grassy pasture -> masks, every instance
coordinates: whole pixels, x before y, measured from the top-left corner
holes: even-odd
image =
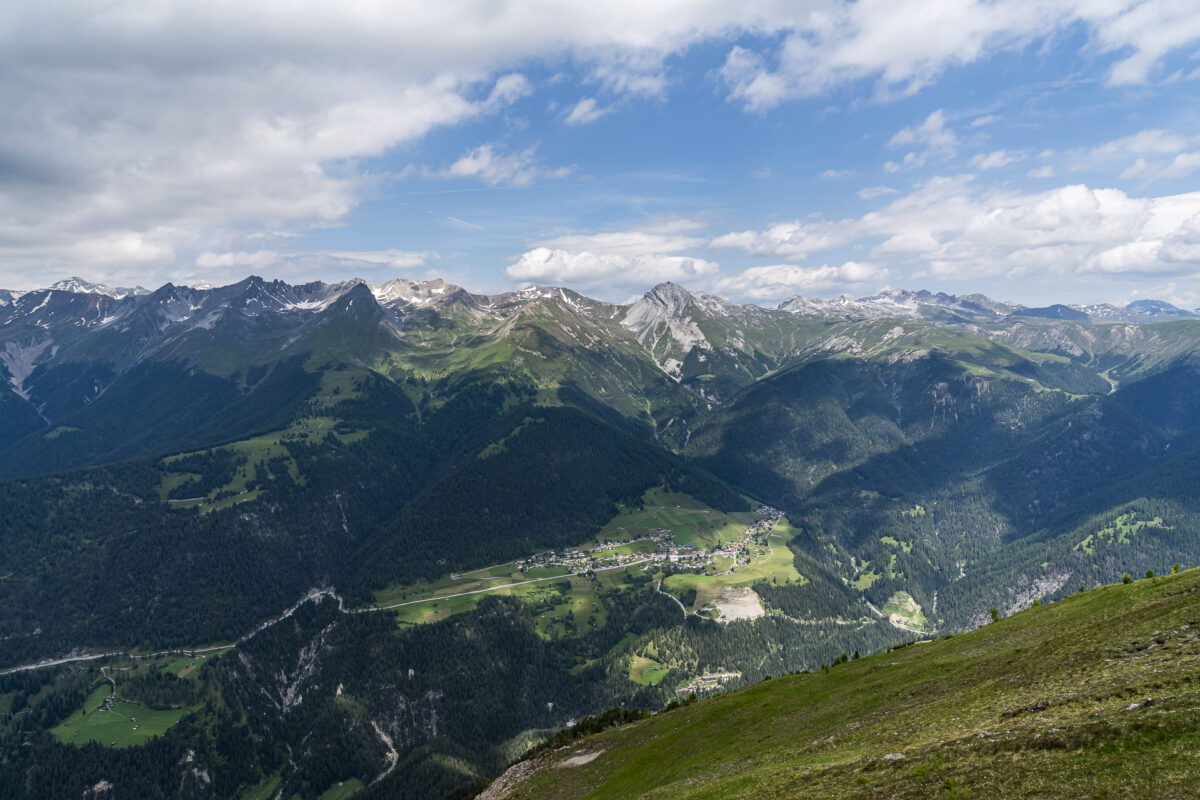
[[[112,710],[100,710],[99,707],[108,696],[111,688],[105,681],[91,692],[85,701],[84,706],[50,731],[61,742],[78,745],[93,741],[106,746],[113,746],[121,748],[137,746],[162,733],[179,721],[191,709],[152,709],[144,705],[118,700],[114,702]]]
[[[669,667],[651,659],[634,655],[631,661],[629,671],[629,680],[642,685],[656,685],[664,679],[669,671]]]

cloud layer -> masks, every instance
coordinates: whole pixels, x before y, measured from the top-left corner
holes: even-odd
[[[713,247],[736,249],[757,256],[784,256],[798,259],[852,245],[869,247],[872,260],[916,266],[919,273],[952,280],[997,276],[1059,277],[1086,274],[1139,278],[1149,275],[1195,275],[1200,258],[1200,192],[1145,198],[1131,197],[1118,189],[1070,185],[1034,194],[977,187],[972,175],[930,179],[917,190],[863,216],[838,220],[807,220],[778,224],[762,230],[729,233],[713,239]]]
[[[950,70],[1031,46],[1069,41],[1081,58],[1101,63],[1102,81],[1113,87],[1189,78],[1166,73],[1171,60],[1200,41],[1200,16],[1190,0],[614,0],[605,4],[548,0],[453,0],[441,3],[118,1],[8,4],[0,9],[0,267],[6,285],[35,285],[47,270],[88,272],[111,282],[150,283],[202,268],[211,253],[283,253],[309,233],[347,224],[364,200],[385,193],[395,178],[386,157],[450,129],[474,131],[436,169],[417,171],[443,179],[520,188],[590,170],[574,156],[543,160],[535,144],[517,143],[471,127],[518,112],[563,73],[572,84],[550,122],[581,137],[607,128],[633,102],[666,103],[686,79],[718,87],[719,99],[758,115],[795,99],[865,88],[874,101],[915,95]],[[858,220],[796,222],[721,236],[713,244],[792,261],[867,238],[880,238],[866,260],[909,259],[936,274],[980,254],[988,270],[1017,269],[1024,256],[1001,256],[1005,228],[1035,240],[1018,217],[1029,204],[1096,207],[1078,212],[1101,244],[1060,245],[1074,269],[1117,271],[1120,264],[1152,264],[1163,273],[1190,249],[1184,222],[1157,231],[1187,205],[1182,196],[1138,199],[1072,186],[1052,190],[1048,197],[978,189],[957,178],[932,181]],[[504,274],[511,280],[561,280],[571,275],[716,276],[707,239],[618,246],[612,240],[533,241]],[[1200,148],[1192,137],[1152,129],[1075,155],[1080,163],[1122,160],[1123,176],[1146,183],[1186,178],[1200,170]],[[895,178],[921,174],[975,141],[953,132],[950,110],[937,110],[902,129],[890,140]],[[844,267],[756,267],[753,279],[806,280]],[[975,156],[975,170],[998,170],[1030,155],[993,146]],[[718,50],[703,75],[681,73],[683,59],[707,44]],[[1142,228],[1109,208],[1141,207]],[[1026,246],[1030,259],[1048,258],[1050,244]],[[891,187],[864,187],[862,199],[882,199]],[[1030,169],[1042,180],[1055,176],[1048,164]],[[913,218],[921,223],[905,229],[895,220]]]

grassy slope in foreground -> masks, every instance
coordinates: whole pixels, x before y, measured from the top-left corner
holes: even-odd
[[[1000,621],[970,633],[857,660],[822,673],[785,676],[600,734],[537,758],[538,771],[509,793],[494,790],[490,798],[682,798],[1177,797],[1194,796],[1200,768],[1200,568],[1176,575],[1102,587]],[[575,767],[564,763],[568,758],[597,753],[595,758]]]

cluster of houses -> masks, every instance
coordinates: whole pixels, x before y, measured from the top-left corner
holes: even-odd
[[[677,695],[699,694],[720,688],[724,682],[741,677],[742,673],[738,672],[724,672],[701,675],[682,687],[675,690]]]
[[[575,573],[601,569],[610,569],[648,561],[658,564],[669,564],[684,568],[702,568],[716,563],[718,558],[729,558],[739,565],[750,564],[752,546],[763,544],[782,514],[778,509],[763,505],[756,510],[757,518],[739,538],[709,551],[695,544],[678,544],[671,529],[658,528],[653,533],[629,540],[604,542],[591,549],[568,549],[541,553],[516,563],[522,571],[536,567],[562,566]],[[646,552],[614,552],[640,542],[652,542],[657,549]]]

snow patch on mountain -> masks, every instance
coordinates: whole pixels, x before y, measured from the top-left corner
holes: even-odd
[[[844,295],[831,300],[798,296],[790,298],[779,305],[779,310],[800,314],[845,319],[856,319],[880,317],[927,318],[948,312],[976,321],[997,320],[1020,309],[1021,306],[997,301],[980,294],[958,296],[921,290],[890,289],[855,300]]]
[[[405,279],[395,279],[377,286],[370,286],[371,291],[378,303],[386,305],[401,303],[419,307],[428,305],[456,292],[461,291],[461,287],[446,283],[440,279],[421,281]]]
[[[85,294],[96,294],[105,295],[119,300],[132,296],[142,296],[150,294],[149,290],[139,286],[130,288],[126,287],[110,287],[103,284],[93,283],[78,277],[71,277],[59,281],[48,287],[49,290]]]

